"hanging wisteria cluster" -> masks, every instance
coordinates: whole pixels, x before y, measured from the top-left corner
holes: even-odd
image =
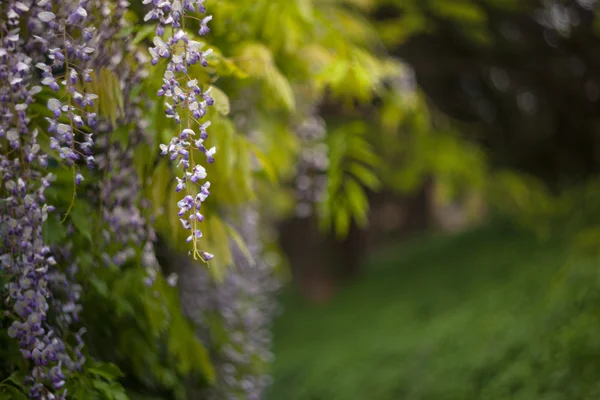
[[[94,127],[95,114],[90,111],[96,96],[83,91],[79,83],[90,80],[92,71],[84,67],[94,50],[86,44],[94,37],[94,30],[88,27],[89,2],[83,1],[61,2],[20,0],[14,1],[3,2],[3,14],[0,20],[0,140],[0,173],[2,177],[0,192],[0,292],[5,310],[3,315],[11,321],[7,335],[17,341],[23,357],[28,360],[29,372],[25,382],[29,387],[29,396],[34,399],[65,398],[65,373],[81,369],[83,361],[81,331],[74,335],[77,343],[72,348],[61,339],[69,324],[78,319],[80,289],[73,281],[74,265],[64,273],[58,269],[56,255],[44,241],[43,224],[54,209],[46,200],[45,192],[55,177],[46,172],[49,158],[38,142],[39,130],[31,124],[30,106],[42,90],[42,86],[34,85],[35,79],[55,93],[47,102],[49,112],[47,131],[50,135],[50,147],[66,165],[73,168],[75,184],[83,178],[76,168],[78,161],[93,167],[92,134],[82,129]],[[56,311],[56,317],[50,320],[51,311]],[[22,31],[23,25],[27,27],[27,36]]]
[[[92,64],[98,68],[103,67],[111,72],[117,77],[123,100],[122,114],[117,122],[118,126],[129,127],[127,144],[111,139],[117,126],[108,119],[98,120],[97,131],[99,135],[97,146],[101,152],[97,157],[98,166],[105,174],[105,178],[99,184],[101,209],[104,225],[101,234],[105,245],[101,255],[105,265],[113,264],[120,267],[137,256],[137,249],[142,249],[141,263],[147,270],[147,285],[152,285],[158,272],[158,264],[155,257],[153,243],[156,238],[151,222],[142,210],[149,208],[149,201],[143,198],[140,183],[140,179],[134,166],[134,149],[139,145],[150,140],[144,133],[147,129],[148,122],[143,110],[148,107],[147,100],[143,95],[131,96],[131,89],[148,77],[148,72],[141,66],[148,61],[146,56],[134,46],[130,37],[119,40],[111,40],[120,30],[127,29],[132,24],[124,18],[130,3],[125,0],[118,0],[111,9],[112,1],[104,2],[101,8],[102,19],[96,39],[100,49],[95,53]],[[125,60],[127,54],[131,56],[129,60]]]
[[[314,211],[314,204],[319,202],[322,198],[326,185],[326,172],[328,164],[328,148],[325,142],[326,128],[325,122],[318,114],[316,105],[312,104],[305,114],[306,116],[295,128],[295,133],[299,139],[301,148],[296,168],[296,175],[294,186],[297,203],[296,208],[296,215],[301,218],[306,218],[312,215]]]
[[[197,394],[191,398],[255,400],[262,399],[266,388],[271,384],[271,378],[265,367],[272,361],[273,356],[271,352],[272,337],[270,328],[277,304],[273,298],[281,283],[274,273],[273,267],[263,261],[264,257],[261,241],[259,214],[254,206],[243,207],[234,223],[253,259],[248,258],[235,243],[231,243],[234,264],[228,268],[222,281],[215,281],[208,270],[201,268],[190,259],[167,255],[177,268],[182,305],[186,314],[194,323],[198,335],[207,346],[212,349],[212,361],[217,373],[217,382],[205,392]],[[218,323],[227,336],[225,340],[211,335],[211,330],[208,322]]]
[[[64,93],[60,98],[49,98],[47,106],[54,116],[47,119],[49,123],[48,132],[52,133],[50,140],[50,148],[58,151],[60,157],[68,166],[74,166],[76,162],[84,159],[88,167],[94,168],[94,157],[92,156],[93,134],[80,130],[86,125],[93,129],[96,123],[96,113],[91,111],[97,95],[84,92],[82,82],[92,82],[92,70],[84,67],[90,60],[95,49],[87,44],[94,38],[95,29],[88,21],[91,1],[69,2],[58,2],[58,8],[51,1],[38,1],[39,11],[37,18],[42,22],[43,36],[36,36],[35,40],[50,62],[40,62],[35,65],[42,73],[41,83],[57,93]],[[76,173],[76,182],[80,183],[83,175]],[[82,134],[83,141],[76,141],[77,134]]]
[[[170,253],[163,246],[164,256],[177,270],[182,306],[186,315],[193,321],[197,335],[211,351],[211,360],[216,370],[217,382],[207,390],[196,391],[191,386],[188,398],[225,399],[262,399],[271,381],[267,366],[272,360],[271,348],[272,344],[271,325],[277,305],[274,295],[282,283],[274,273],[272,265],[265,262],[265,255],[261,244],[260,213],[255,205],[248,205],[234,213],[230,213],[230,220],[245,244],[252,260],[234,243],[230,243],[233,262],[226,270],[222,280],[215,279],[208,270],[201,268],[190,259]],[[236,116],[234,123],[238,132],[246,132],[250,141],[259,143],[261,133],[253,129],[252,102],[258,91],[248,88],[241,90],[231,106]],[[218,330],[225,333],[225,337],[214,337],[210,325],[219,324]]]
[[[167,1],[161,0],[144,0],[144,4],[152,4],[152,9],[146,14],[144,21],[157,21],[156,34],[153,41],[154,46],[149,49],[153,65],[157,65],[160,59],[168,60],[163,79],[163,84],[157,95],[167,98],[165,104],[167,117],[173,120],[177,126],[178,134],[172,138],[169,144],[161,144],[161,155],[168,155],[182,170],[181,176],[177,177],[176,191],[186,193],[178,203],[180,220],[183,227],[191,232],[186,241],[193,243],[191,253],[195,259],[201,259],[206,262],[214,256],[199,249],[198,240],[203,236],[199,224],[205,219],[199,209],[209,195],[210,181],[200,184],[207,176],[206,170],[194,156],[195,151],[203,153],[208,163],[214,163],[215,147],[208,149],[204,146],[210,121],[202,123],[201,120],[207,112],[207,107],[213,105],[214,101],[210,95],[210,88],[204,92],[198,84],[197,79],[191,79],[188,73],[190,67],[199,64],[205,68],[208,64],[206,58],[212,50],[203,50],[200,42],[189,39],[185,24],[195,22],[185,14],[197,11],[201,13],[207,12],[202,1],[182,0]],[[207,16],[201,20],[198,34],[202,36],[210,32],[207,24],[213,17]],[[165,32],[170,32],[164,41]]]
[[[234,266],[228,271],[223,283],[215,287],[214,301],[226,330],[230,334],[229,341],[222,345],[215,357],[215,362],[220,382],[216,391],[211,392],[211,398],[216,400],[221,398],[259,400],[263,398],[265,390],[271,383],[271,378],[265,368],[256,368],[256,365],[267,365],[273,362],[271,325],[277,305],[273,298],[281,283],[275,275],[272,267],[264,261],[264,255],[260,240],[260,216],[255,208],[249,206],[240,211],[241,221],[235,224],[252,257],[250,261],[237,245],[232,244]]]

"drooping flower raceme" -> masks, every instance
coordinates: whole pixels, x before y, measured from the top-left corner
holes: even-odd
[[[201,268],[192,260],[186,257],[179,258],[175,255],[168,255],[179,275],[179,286],[183,311],[194,323],[198,336],[207,347],[211,349],[211,360],[217,373],[215,384],[201,393],[193,393],[191,398],[200,398],[210,400],[230,399],[261,400],[272,378],[268,374],[268,364],[274,359],[271,350],[271,324],[276,308],[276,303],[273,298],[281,283],[275,274],[272,266],[265,262],[260,239],[260,224],[258,211],[252,205],[240,210],[240,216],[232,221],[252,256],[251,261],[235,243],[230,243],[234,262],[226,271],[222,281],[215,282],[208,269]],[[226,336],[226,340],[216,339],[210,333],[216,323]]]
[[[88,44],[97,48],[89,61],[90,68],[108,70],[117,78],[122,99],[119,116],[115,122],[100,115],[96,123],[96,131],[98,138],[96,145],[96,162],[105,177],[98,183],[99,194],[98,199],[101,205],[102,223],[100,246],[101,258],[104,265],[113,264],[120,267],[138,256],[136,249],[145,249],[144,254],[152,251],[151,242],[154,238],[154,232],[142,211],[139,178],[133,163],[134,148],[146,141],[141,129],[145,121],[142,110],[143,104],[141,96],[132,96],[131,92],[142,79],[145,72],[140,59],[140,52],[132,43],[132,37],[117,38],[119,31],[131,29],[131,23],[124,17],[131,3],[125,0],[112,1],[104,1],[100,11],[102,18],[97,23],[97,34]],[[127,142],[122,142],[113,138],[116,127],[127,128]],[[152,277],[156,272],[156,262],[145,265],[152,270]]]
[[[237,245],[231,243],[234,264],[226,273],[223,283],[216,286],[213,300],[220,316],[223,327],[229,335],[229,341],[218,348],[214,357],[219,382],[215,390],[210,392],[210,398],[216,400],[224,398],[258,400],[264,398],[265,390],[270,384],[272,379],[268,372],[268,365],[273,362],[271,324],[277,304],[274,298],[275,293],[279,288],[281,283],[274,273],[273,267],[264,261],[264,254],[260,238],[260,215],[255,207],[249,206],[240,211],[241,219],[235,224],[253,259],[248,259]]]
[[[98,95],[85,92],[82,85],[92,81],[93,70],[84,67],[96,49],[87,44],[94,38],[95,30],[88,22],[92,4],[91,0],[65,1],[38,0],[40,10],[36,16],[43,24],[44,36],[34,36],[50,63],[40,62],[35,65],[42,73],[42,84],[57,92],[57,97],[48,99],[47,106],[54,116],[47,118],[49,125],[48,131],[53,135],[50,139],[50,147],[58,152],[60,157],[68,166],[76,166],[75,162],[83,161],[92,169],[95,162],[92,152],[94,142],[92,133],[83,131],[83,126],[93,129],[96,123],[96,113],[90,111]],[[83,180],[81,174],[76,173],[75,183],[79,183]],[[77,140],[77,136],[81,136],[82,140]],[[58,95],[62,90],[65,95]],[[55,75],[60,71],[60,75]]]
[[[44,24],[56,18],[51,2],[23,0],[6,2],[7,13],[0,18],[0,291],[3,301],[11,307],[3,313],[13,321],[8,330],[8,336],[16,340],[24,358],[28,360],[29,375],[24,382],[30,386],[29,396],[34,399],[65,398],[65,373],[81,368],[83,360],[79,344],[73,358],[62,338],[65,329],[77,316],[78,289],[66,275],[59,272],[55,256],[44,242],[42,227],[53,207],[47,204],[44,192],[51,184],[53,176],[47,173],[47,159],[38,142],[38,130],[31,128],[29,109],[42,87],[32,84],[35,62],[45,59],[37,50],[41,44],[44,52],[53,35],[47,35],[45,39],[34,33],[41,33]],[[58,126],[56,115],[64,113],[72,125],[79,125],[74,108],[65,107],[57,100],[48,104],[56,118],[51,118],[51,128],[66,144],[69,139],[74,152],[73,131]],[[56,90],[57,83],[48,81],[53,69],[41,61],[38,65],[44,72],[43,83]],[[69,165],[78,159],[68,151],[55,146]],[[20,27],[25,20],[29,35],[23,36]],[[63,52],[52,51],[53,65]],[[56,318],[49,320],[51,306],[56,312]],[[61,288],[68,292],[70,296],[61,296]],[[65,9],[71,4],[65,1]]]
[[[326,127],[325,122],[318,114],[314,105],[305,113],[306,117],[295,127],[296,134],[299,139],[301,146],[299,157],[296,168],[296,178],[294,183],[297,202],[296,209],[296,215],[301,218],[305,218],[313,214],[314,210],[314,204],[319,202],[322,198],[326,184],[326,172],[328,164],[328,149],[324,140],[326,132]]]
[[[102,250],[102,258],[105,266],[112,264],[120,267],[137,256],[137,248],[142,250],[140,261],[147,271],[147,284],[152,285],[158,271],[158,264],[155,257],[153,243],[156,239],[154,230],[142,211],[145,201],[141,196],[139,180],[133,162],[133,152],[131,148],[125,149],[120,142],[112,143],[107,143],[108,134],[100,136],[98,144],[104,151],[97,158],[99,167],[107,171],[106,177],[100,184],[100,199],[102,203],[102,214],[104,225],[102,231],[102,239],[106,246]],[[134,143],[141,140],[135,129],[131,132],[130,140]],[[99,132],[103,131],[103,122],[99,122]]]
[[[157,22],[156,35],[153,41],[154,46],[149,49],[152,59],[152,64],[156,65],[162,59],[168,60],[162,86],[158,93],[158,97],[165,97],[166,116],[174,121],[178,128],[178,135],[173,137],[169,144],[161,144],[161,154],[169,156],[181,170],[181,175],[177,177],[176,192],[184,192],[184,196],[178,203],[179,211],[178,216],[183,227],[191,232],[186,241],[193,243],[191,253],[195,259],[210,260],[214,256],[199,250],[198,241],[202,236],[199,224],[205,218],[200,211],[202,204],[209,195],[210,182],[205,180],[207,176],[206,170],[198,160],[194,159],[194,153],[203,153],[208,163],[214,162],[215,148],[206,148],[204,143],[208,136],[207,132],[210,122],[201,122],[209,106],[213,105],[214,101],[210,95],[210,88],[204,92],[200,87],[197,79],[192,79],[188,73],[191,66],[198,64],[208,66],[206,58],[211,50],[202,50],[202,46],[199,42],[189,39],[185,24],[195,23],[195,19],[189,19],[185,14],[196,11],[206,13],[202,0],[144,0],[144,4],[149,4],[153,7],[145,16],[146,21],[152,20]],[[209,31],[207,24],[212,17],[208,16],[200,21],[199,35],[206,35]],[[170,33],[164,41],[165,31]],[[165,29],[168,25],[172,29]]]

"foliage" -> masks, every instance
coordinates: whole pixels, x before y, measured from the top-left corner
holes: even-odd
[[[220,132],[214,138],[221,160],[207,167],[207,173],[222,184],[212,186],[211,195],[215,200],[207,199],[206,210],[213,210],[212,218],[214,222],[204,228],[203,248],[216,255],[211,270],[216,273],[226,267],[231,259],[229,247],[223,239],[223,228],[215,209],[241,205],[263,195],[255,190],[277,191],[286,198],[291,194],[287,185],[299,146],[289,125],[297,108],[295,91],[309,90],[311,98],[330,91],[343,101],[355,99],[370,101],[378,84],[391,70],[366,50],[376,41],[376,36],[362,37],[363,43],[353,43],[345,35],[351,28],[343,28],[342,21],[325,17],[330,12],[341,13],[343,3],[296,2],[265,2],[258,5],[251,1],[233,2],[224,1],[212,5],[214,21],[210,38],[214,56],[209,58],[209,66],[214,68],[219,76],[220,99],[215,98],[217,110],[220,101],[233,104],[247,96],[249,87],[253,93],[245,100],[251,102],[252,129],[262,134],[255,140],[251,140],[236,128],[233,117],[230,113],[210,110],[207,115],[212,122],[211,129]],[[155,162],[153,151],[143,162],[147,165],[158,165],[153,170],[146,169],[152,175],[151,198],[158,218],[157,225],[159,232],[167,233],[174,246],[186,237],[174,213],[161,210],[175,210],[177,198],[171,189],[175,183],[169,179],[170,171],[165,162]],[[154,111],[151,132],[160,132],[160,140],[166,140],[171,134],[163,113]],[[343,12],[344,21],[353,21],[352,26],[370,26],[358,14]],[[261,27],[276,26],[281,22],[269,22],[273,19],[290,21],[285,31],[275,33]],[[152,78],[145,90],[151,93],[158,89],[159,78]],[[332,73],[326,69],[337,63],[343,64],[339,73]],[[364,202],[358,212],[364,214],[368,205]],[[350,73],[355,86],[346,85]],[[280,211],[287,213],[290,208],[286,206]],[[222,94],[227,93],[229,100]]]
[[[327,229],[331,223],[339,236],[345,236],[349,230],[351,219],[355,220],[363,228],[367,222],[368,200],[364,188],[369,188],[376,191],[380,185],[380,180],[372,169],[379,165],[379,159],[366,139],[365,135],[367,128],[366,124],[360,121],[353,121],[334,128],[330,134],[328,144],[330,149],[329,160],[328,179],[325,197],[322,202],[321,217]]]
[[[422,93],[416,90],[392,88],[384,98],[375,120],[379,127],[379,134],[369,138],[383,158],[381,175],[387,187],[401,193],[409,193],[421,187],[424,181],[433,177],[441,184],[447,186],[456,194],[465,189],[483,189],[485,181],[490,174],[487,154],[474,142],[465,138],[461,133],[460,125],[446,117],[433,107],[430,107]]]

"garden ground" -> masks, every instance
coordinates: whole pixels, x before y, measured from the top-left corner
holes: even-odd
[[[330,302],[324,305],[309,304],[293,293],[285,293],[282,297],[284,312],[275,325],[275,382],[269,396],[270,400],[418,400],[473,399],[574,400],[600,397],[600,321],[600,286],[598,262],[594,259],[575,257],[564,242],[555,240],[539,241],[533,236],[501,225],[492,225],[456,236],[422,237],[401,246],[380,252],[369,261],[363,277],[344,289]]]

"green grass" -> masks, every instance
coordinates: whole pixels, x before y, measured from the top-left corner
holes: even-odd
[[[555,241],[540,243],[534,237],[505,228],[488,227],[453,237],[421,238],[403,246],[380,253],[369,262],[363,277],[343,290],[330,302],[324,305],[311,305],[292,293],[282,296],[284,314],[276,321],[274,381],[269,400],[320,400],[477,399],[570,400],[600,398],[600,307],[598,263],[593,260],[574,260],[567,246]]]

